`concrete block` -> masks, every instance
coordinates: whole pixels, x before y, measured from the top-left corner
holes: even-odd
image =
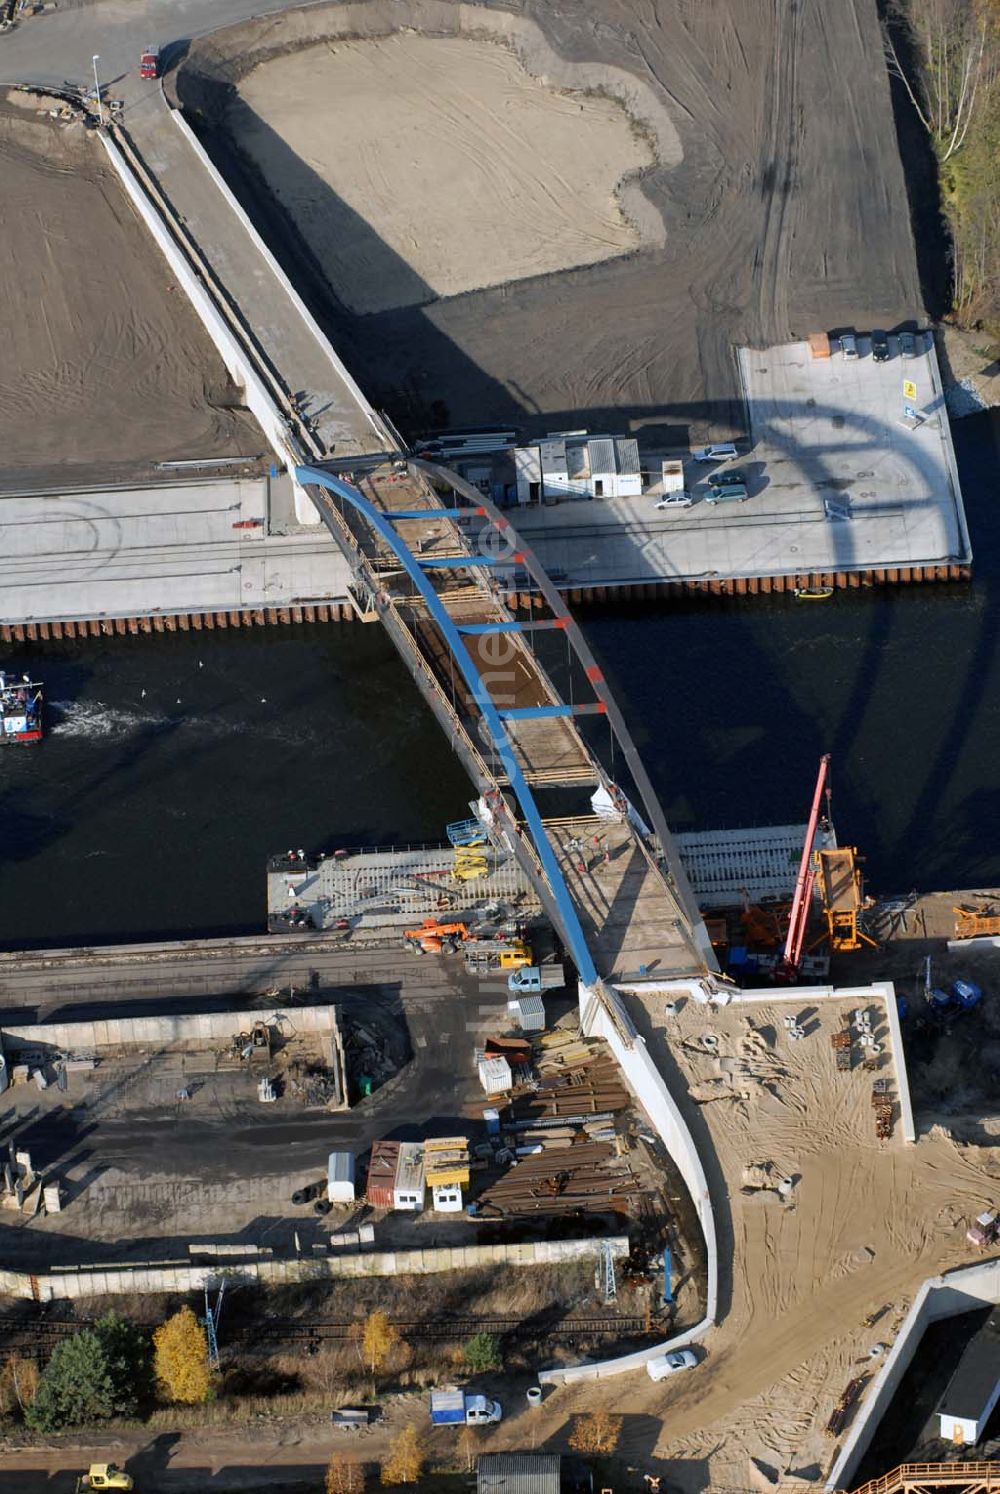
[[[29,1073],[29,1067],[25,1064],[15,1064],[12,1069],[11,1074],[12,1084],[28,1083]]]
[[[35,1069],[31,1076],[37,1088],[41,1091],[46,1090],[49,1086],[48,1080],[42,1069]]]
[[[47,1214],[55,1214],[61,1212],[61,1188],[59,1182],[55,1181],[44,1186],[43,1195],[45,1209]]]

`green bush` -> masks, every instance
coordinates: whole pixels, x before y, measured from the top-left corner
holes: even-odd
[[[503,1363],[500,1341],[496,1335],[482,1330],[468,1340],[463,1349],[463,1357],[468,1368],[476,1373],[502,1369]]]
[[[25,1408],[25,1421],[36,1430],[46,1432],[73,1425],[135,1415],[149,1385],[149,1346],[136,1327],[111,1314],[57,1346],[43,1373],[34,1402]]]

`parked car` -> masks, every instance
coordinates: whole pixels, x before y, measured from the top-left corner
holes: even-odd
[[[839,339],[841,352],[844,359],[856,359],[858,356],[857,339],[853,333],[843,333]]]
[[[705,500],[707,504],[712,505],[722,502],[745,502],[749,496],[747,488],[741,483],[727,483],[722,485],[712,487],[707,494]]]
[[[697,1358],[694,1352],[688,1348],[675,1352],[654,1357],[647,1362],[647,1372],[651,1379],[658,1381],[674,1374],[695,1366],[697,1362]]]
[[[749,475],[742,469],[730,468],[711,474],[708,480],[711,486],[716,487],[735,484],[747,485]]]
[[[731,443],[714,443],[693,450],[692,455],[694,460],[700,462],[714,462],[736,458],[738,454],[735,444]]]
[[[692,506],[693,501],[689,493],[685,491],[680,491],[667,494],[656,502],[655,506],[657,509],[688,508]]]
[[[918,353],[918,347],[917,338],[912,332],[903,332],[899,334],[899,341],[900,353],[904,359],[911,359],[916,357]]]
[[[871,334],[871,342],[873,359],[877,362],[889,361],[890,356],[890,349],[888,337],[883,330],[873,330]]]

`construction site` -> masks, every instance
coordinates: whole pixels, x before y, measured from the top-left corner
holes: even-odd
[[[111,17],[104,79],[87,39],[82,82],[34,62],[0,105],[0,170],[17,206],[13,250],[46,336],[32,336],[10,297],[12,435],[4,471],[5,641],[344,619],[382,625],[469,782],[468,817],[448,819],[441,844],[395,845],[338,841],[353,781],[334,764],[307,808],[321,846],[272,848],[257,935],[0,954],[0,1287],[14,1350],[39,1358],[108,1303],[130,1301],[150,1324],[165,1303],[202,1302],[211,1354],[306,1361],[339,1344],[357,1358],[358,1321],[380,1306],[417,1347],[394,1368],[393,1429],[425,1420],[424,1386],[465,1370],[460,1337],[495,1332],[509,1351],[508,1408],[490,1450],[567,1446],[574,1417],[614,1401],[624,1416],[608,1478],[651,1494],[814,1487],[891,1494],[959,1481],[948,1462],[883,1468],[878,1437],[928,1326],[997,1302],[997,1132],[991,1110],[1000,1033],[990,1000],[1000,909],[989,894],[877,899],[864,884],[864,824],[837,840],[824,754],[804,823],[672,835],[617,698],[566,600],[634,586],[826,601],[838,589],[970,579],[971,551],[934,343],[926,329],[875,9],[831,13],[712,0],[689,14],[658,0],[645,19],[608,0],[571,22],[532,0],[517,13],[438,0],[307,6],[211,32],[120,65]],[[977,1324],[937,1414],[945,1445],[986,1447],[995,1400],[976,1383],[996,1330]],[[312,1442],[329,1458],[332,1400],[363,1381],[329,1361]],[[190,859],[253,799],[239,794],[184,830]],[[280,771],[292,779],[311,700],[301,693]],[[32,14],[0,61],[36,56]],[[165,813],[186,814],[184,780],[157,787]],[[90,278],[78,275],[79,238],[103,246]],[[997,1486],[993,1465],[968,1461],[967,1488]],[[345,709],[364,712],[367,685],[352,671]],[[835,78],[840,103],[802,123]],[[67,424],[56,442],[44,416],[57,397]],[[165,1456],[149,1488],[172,1487]]]

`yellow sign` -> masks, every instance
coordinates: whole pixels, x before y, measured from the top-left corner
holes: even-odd
[[[915,400],[917,396],[917,387],[914,381],[907,380],[903,380],[903,394],[905,399]]]

